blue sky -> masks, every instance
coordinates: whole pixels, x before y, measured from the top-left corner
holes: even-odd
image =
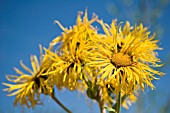
[[[8,81],[4,78],[6,74],[16,74],[12,67],[17,67],[21,69],[19,62],[22,59],[24,63],[30,67],[30,63],[29,58],[31,54],[39,55],[39,50],[38,45],[41,44],[46,47],[48,47],[49,42],[54,38],[59,35],[60,35],[62,30],[56,25],[54,24],[54,20],[59,20],[63,26],[68,27],[74,25],[76,20],[78,10],[79,11],[85,11],[86,8],[88,8],[89,17],[90,19],[93,13],[98,15],[100,19],[103,19],[106,23],[111,23],[112,19],[117,18],[119,22],[128,20],[132,23],[135,23],[131,17],[127,14],[126,10],[131,10],[127,7],[123,7],[123,5],[117,0],[114,1],[110,0],[97,1],[93,0],[74,0],[70,1],[62,0],[16,0],[0,0],[0,74],[1,76],[0,83]],[[99,111],[97,104],[98,103],[92,104],[92,110],[90,107],[91,102],[86,100],[82,95],[78,96],[77,92],[71,92],[68,91],[64,92],[57,92],[56,94],[64,104],[68,106],[70,109],[76,113],[91,113],[89,112],[98,113]],[[170,43],[169,45],[170,37],[170,17],[169,13],[170,9],[170,5],[168,5],[162,10],[161,16],[158,20],[157,24],[161,25],[163,30],[160,41],[161,46],[165,49],[159,52],[159,57],[167,62],[170,57]],[[163,98],[160,102],[156,101],[158,103],[164,104],[166,97],[170,95],[170,90],[166,87],[170,85],[169,66],[169,65],[160,69],[167,74],[158,81],[153,82],[157,88],[153,93],[159,93],[157,97]],[[0,85],[0,113],[6,113],[10,112],[13,113],[17,113],[23,110],[19,107],[14,108],[13,105],[14,97],[7,97],[5,92],[1,92],[4,86]],[[46,97],[43,106],[38,106],[33,110],[26,110],[25,113],[36,113],[37,110],[47,111],[51,110],[52,113],[56,111],[63,113],[62,109],[55,104],[49,97]],[[112,10],[117,12],[112,14],[108,8],[108,7],[112,6],[116,6],[117,8]],[[124,113],[133,113],[134,107],[131,107],[129,112],[124,110],[123,109]],[[147,90],[145,93],[145,95],[153,91]],[[139,1],[133,0],[137,3]],[[149,27],[155,27],[153,25]]]

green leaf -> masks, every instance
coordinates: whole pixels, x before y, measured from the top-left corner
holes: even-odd
[[[110,112],[117,113],[116,110],[110,107],[108,107],[104,106],[104,108]]]

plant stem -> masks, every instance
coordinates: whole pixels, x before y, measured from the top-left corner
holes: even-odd
[[[121,100],[122,102],[121,93],[121,89],[120,92],[118,94],[117,107],[117,113],[121,113],[121,102],[122,104]]]
[[[73,113],[67,108],[56,98],[54,93],[52,93],[51,96],[52,99],[59,105],[68,113]]]
[[[98,89],[98,102],[100,109],[100,113],[106,113],[106,111],[104,107],[104,103],[102,95],[102,90],[100,86]]]

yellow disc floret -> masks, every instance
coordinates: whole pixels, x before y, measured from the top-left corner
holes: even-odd
[[[123,65],[123,67],[128,66],[132,64],[131,57],[129,55],[121,53],[115,53],[117,54],[113,54],[111,60],[114,65],[118,67],[122,67]]]

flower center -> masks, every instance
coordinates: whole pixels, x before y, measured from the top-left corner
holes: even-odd
[[[132,63],[131,57],[129,55],[121,53],[115,53],[117,54],[113,54],[111,60],[113,64],[114,65],[118,67],[122,67],[131,65]]]

